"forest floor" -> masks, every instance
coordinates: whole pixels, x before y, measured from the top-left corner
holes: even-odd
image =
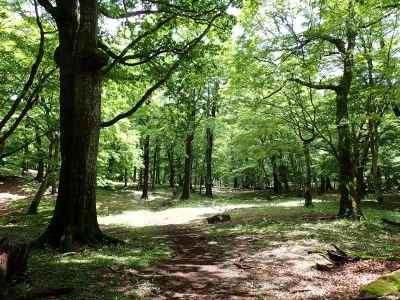
[[[386,209],[379,208],[374,201],[364,201],[365,220],[357,223],[334,218],[337,207],[336,195],[318,196],[312,209],[304,209],[302,198],[290,197],[273,197],[270,201],[268,193],[256,192],[217,192],[214,199],[205,199],[196,194],[191,200],[183,202],[172,198],[169,193],[162,189],[152,192],[148,201],[141,201],[138,192],[131,189],[106,190],[98,189],[99,223],[107,234],[125,240],[125,244],[117,247],[81,248],[65,251],[50,249],[34,251],[30,260],[29,271],[33,287],[74,287],[74,292],[56,299],[243,299],[356,299],[359,287],[385,273],[400,268],[400,229],[381,223],[382,217],[400,221],[400,199],[398,195],[391,195]],[[49,195],[44,198],[38,216],[27,216],[25,212],[36,185],[32,182],[15,179],[0,184],[0,237],[7,236],[19,241],[30,241],[37,237],[49,221],[54,204],[54,196]],[[352,255],[362,257],[360,261],[346,264],[330,271],[319,271],[314,269],[315,263],[324,261],[323,252],[331,248],[333,243]],[[226,211],[233,219],[229,222],[209,225],[204,218],[208,216]],[[30,289],[30,285],[18,285],[18,292],[22,293]]]

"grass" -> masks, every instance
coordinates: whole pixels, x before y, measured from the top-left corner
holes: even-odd
[[[281,199],[266,207],[258,207],[238,210],[232,213],[232,220],[241,220],[232,224],[220,225],[214,228],[212,234],[217,235],[228,235],[257,234],[271,237],[271,239],[262,240],[256,245],[256,249],[265,247],[275,240],[292,240],[313,239],[328,244],[334,244],[349,252],[351,255],[363,258],[369,258],[389,260],[400,260],[400,228],[386,225],[380,220],[384,217],[400,221],[400,212],[383,210],[370,203],[364,205],[364,219],[359,222],[334,219],[337,209],[337,204],[333,201],[325,201],[314,203],[314,208],[303,208],[302,199],[290,198],[288,199]],[[299,206],[288,207],[280,206],[286,203],[295,203]]]
[[[365,217],[360,223],[333,219],[337,210],[337,202],[330,198],[314,202],[314,207],[309,209],[303,208],[303,199],[292,197],[279,198],[260,193],[222,193],[211,199],[206,199],[196,194],[188,201],[172,200],[166,190],[161,189],[152,194],[148,202],[140,200],[140,193],[129,189],[112,190],[98,189],[98,212],[99,216],[116,215],[128,210],[148,209],[158,211],[172,207],[200,207],[230,204],[251,204],[257,207],[231,211],[232,223],[200,227],[204,232],[215,237],[233,241],[232,236],[257,235],[263,237],[254,242],[248,251],[258,251],[272,246],[275,241],[314,239],[327,244],[335,244],[355,256],[379,259],[400,259],[400,230],[396,227],[385,225],[381,222],[382,216],[400,222],[400,215],[399,211],[379,209],[373,202],[364,202],[364,211]],[[33,287],[74,287],[74,293],[58,299],[82,299],[144,299],[138,287],[151,293],[157,293],[157,288],[151,285],[151,280],[135,275],[135,270],[158,265],[159,261],[173,255],[170,238],[164,234],[160,227],[152,226],[137,228],[129,228],[118,225],[109,225],[102,228],[105,233],[126,241],[126,245],[115,247],[104,247],[96,249],[77,249],[73,252],[65,254],[51,249],[33,251],[29,266],[29,275],[33,280]],[[0,220],[0,237],[7,236],[20,241],[30,241],[38,237],[50,220],[55,201],[53,196],[46,196],[41,203],[38,216],[29,216],[24,213],[29,203],[30,197],[10,203],[16,211],[4,219]],[[236,247],[232,241],[227,247]],[[25,188],[32,189],[32,183]]]

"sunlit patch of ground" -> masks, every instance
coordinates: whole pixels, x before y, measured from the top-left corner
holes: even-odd
[[[240,205],[231,205],[208,207],[196,207],[192,208],[188,207],[182,208],[172,208],[160,211],[143,210],[127,211],[120,214],[101,217],[97,218],[100,225],[110,225],[114,224],[123,225],[131,227],[158,226],[177,224],[185,224],[204,218],[208,215],[223,213],[230,210],[255,207],[255,205],[247,204],[249,205],[244,204]]]
[[[331,271],[317,271],[314,267],[316,263],[327,263],[326,259],[320,254],[311,251],[316,248],[320,249],[329,248],[329,246],[316,240],[299,240],[297,241],[274,241],[271,248],[251,256],[243,262],[252,267],[255,276],[253,284],[260,294],[269,299],[286,299],[290,300],[305,299],[356,299],[360,287],[377,278],[383,273],[397,269],[399,267],[399,263],[390,262],[362,261],[347,264]]]
[[[294,207],[299,207],[304,206],[304,200],[302,199],[297,198],[297,199],[287,201],[273,202],[269,205],[275,207],[287,207],[285,208]],[[323,201],[318,199],[313,199],[313,203],[320,203]]]

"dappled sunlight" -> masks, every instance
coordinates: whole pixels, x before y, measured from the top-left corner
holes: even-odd
[[[277,207],[288,207],[286,208],[293,207],[300,207],[304,206],[304,199],[300,198],[296,198],[296,199],[285,201],[280,201],[269,203],[270,206]],[[314,204],[315,203],[320,203],[324,201],[317,199],[313,199]]]
[[[0,195],[0,203],[4,203],[12,201],[14,201],[26,198],[26,196],[25,195],[15,194],[16,193],[1,192]]]
[[[154,226],[158,226],[176,224],[186,224],[199,219],[207,217],[206,215],[223,213],[230,210],[255,207],[255,205],[247,204],[240,205],[232,205],[208,207],[195,207],[173,208],[160,211],[140,210],[130,211],[126,211],[120,214],[107,216],[98,218],[99,224],[104,225],[118,224],[133,227]]]

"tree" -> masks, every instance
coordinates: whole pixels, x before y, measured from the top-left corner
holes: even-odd
[[[112,125],[120,120],[133,114],[159,88],[164,84],[180,64],[210,30],[217,19],[224,17],[225,13],[226,3],[215,3],[211,0],[191,8],[185,0],[173,5],[162,2],[143,1],[142,6],[155,6],[156,10],[125,12],[116,5],[106,6],[110,3],[91,0],[57,0],[55,6],[49,0],[37,0],[55,20],[59,36],[59,45],[54,55],[60,71],[60,117],[61,151],[62,160],[60,174],[59,192],[53,217],[48,227],[39,239],[37,243],[48,243],[56,246],[63,240],[88,244],[94,244],[108,240],[101,231],[97,222],[96,207],[96,165],[100,128]],[[131,109],[114,117],[110,121],[100,122],[101,87],[104,75],[118,64],[136,66],[163,60],[168,53],[171,58],[178,56],[155,81]],[[132,33],[131,41],[118,55],[103,42],[98,39],[99,28],[98,27],[99,11],[110,17],[122,17],[137,16],[142,17],[141,31]],[[200,33],[195,37],[190,36],[181,43],[169,47],[170,34],[176,28],[170,24],[182,22],[180,26],[187,26],[196,29],[201,26],[194,25],[198,20],[200,24],[205,24]],[[137,1],[129,1],[125,7],[128,10],[137,8]],[[157,41],[161,42],[161,47],[157,46]],[[149,49],[149,44],[155,47]],[[109,57],[113,58],[109,64]]]

